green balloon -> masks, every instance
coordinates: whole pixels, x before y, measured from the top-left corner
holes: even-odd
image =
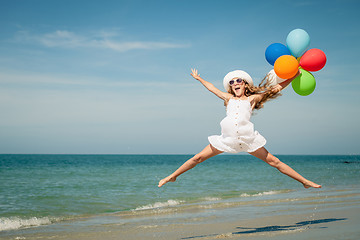
[[[303,69],[301,69],[301,74],[292,81],[292,87],[294,91],[298,94],[302,96],[306,96],[311,94],[315,89],[316,85],[316,82],[314,76],[309,72]]]

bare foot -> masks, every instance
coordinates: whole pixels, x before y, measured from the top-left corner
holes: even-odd
[[[175,182],[176,180],[176,178],[169,176],[159,181],[158,187],[161,187],[165,184],[169,182]]]
[[[305,188],[311,188],[309,187],[317,188],[321,188],[322,186],[315,183],[311,181],[308,181],[308,180],[303,183],[303,184]]]

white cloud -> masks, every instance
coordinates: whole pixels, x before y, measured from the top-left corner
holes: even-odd
[[[96,43],[103,48],[108,48],[116,51],[123,52],[136,49],[149,49],[149,50],[153,49],[157,49],[178,48],[185,48],[191,46],[187,44],[178,44],[163,42],[120,42],[108,40],[103,41]]]
[[[156,50],[162,49],[181,48],[186,48],[190,47],[190,44],[184,43],[177,43],[157,41],[122,41],[115,37],[119,35],[112,31],[110,32],[102,31],[90,34],[84,35],[79,34],[72,32],[64,30],[58,30],[53,32],[42,34],[33,34],[27,31],[19,31],[16,36],[16,40],[20,42],[28,42],[37,43],[42,45],[46,47],[63,48],[90,48],[109,49],[114,51],[123,52],[139,49]]]
[[[79,36],[71,32],[58,30],[52,33],[48,33],[40,36],[34,36],[33,38],[38,41],[43,45],[47,46],[48,47],[79,47],[87,43],[88,40],[85,37]]]

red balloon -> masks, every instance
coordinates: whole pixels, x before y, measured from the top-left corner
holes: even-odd
[[[310,49],[304,53],[300,60],[300,66],[304,69],[308,71],[318,71],[322,69],[325,65],[327,60],[326,57],[325,53],[321,50],[319,49]]]

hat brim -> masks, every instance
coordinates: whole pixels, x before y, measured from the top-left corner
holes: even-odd
[[[253,81],[251,77],[247,72],[240,70],[236,70],[231,72],[230,72],[224,77],[223,84],[226,91],[229,92],[230,90],[230,86],[229,82],[233,79],[235,78],[239,78],[245,80],[248,84],[253,86]]]

